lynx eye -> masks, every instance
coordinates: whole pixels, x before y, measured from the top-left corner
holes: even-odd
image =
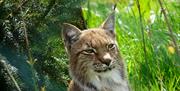
[[[110,50],[115,48],[115,44],[110,44],[107,46],[109,50]]]
[[[84,50],[83,53],[87,54],[91,54],[95,53],[95,49],[86,49],[88,50]]]

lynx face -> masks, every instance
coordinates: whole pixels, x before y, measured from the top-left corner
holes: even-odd
[[[71,46],[71,48],[70,52],[76,55],[77,55],[77,60],[78,60],[76,64],[80,66],[81,65],[86,65],[87,69],[88,70],[92,70],[99,73],[109,71],[119,66],[118,65],[119,60],[118,55],[119,55],[117,46],[115,42],[115,38],[109,33],[103,29],[88,29],[90,30],[85,30],[81,32],[81,35],[80,35],[78,40]]]
[[[69,72],[73,80],[69,87],[70,91],[128,91],[127,83],[124,79],[124,65],[122,59],[118,50],[118,47],[116,43],[114,28],[114,23],[115,21],[114,14],[111,14],[103,24],[98,28],[84,30],[82,31],[76,27],[70,24],[65,23],[63,26],[63,37],[66,48],[69,55],[70,60],[69,63],[70,65]]]

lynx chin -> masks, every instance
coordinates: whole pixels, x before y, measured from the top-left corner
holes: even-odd
[[[72,78],[72,80],[69,85],[68,91],[129,91],[129,89],[128,82],[126,78],[126,73],[123,60],[120,54],[117,43],[115,38],[115,36],[116,38],[114,26],[115,28],[115,16],[114,12],[110,14],[110,15],[103,23],[99,28],[95,28],[84,30],[82,31],[73,25],[66,23],[63,24],[63,37],[65,46],[67,50],[67,52],[69,56],[69,73]]]

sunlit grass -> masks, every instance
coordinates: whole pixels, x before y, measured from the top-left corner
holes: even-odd
[[[142,9],[142,15],[144,31],[145,44],[146,54],[144,53],[142,39],[141,27],[139,19],[138,10],[135,2],[120,2],[117,4],[116,17],[116,26],[117,38],[120,49],[121,52],[127,65],[127,69],[128,77],[131,87],[133,91],[180,91],[180,66],[179,61],[180,59],[174,48],[171,37],[170,37],[166,22],[161,12],[160,7],[158,2],[147,0],[144,1],[140,0],[140,4]],[[83,12],[85,17],[88,21],[88,27],[98,27],[111,11],[111,7],[102,5],[102,3],[94,3],[89,2],[89,7],[84,6]],[[165,5],[170,7],[166,8],[172,11],[168,11],[168,18],[173,28],[173,33],[179,46],[180,41],[178,35],[179,37],[179,30],[180,28],[178,18],[178,14],[179,10],[177,10],[178,5],[175,3],[176,1],[172,2],[166,1]]]

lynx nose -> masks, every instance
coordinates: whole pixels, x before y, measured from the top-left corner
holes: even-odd
[[[110,65],[111,61],[111,59],[106,59],[102,62],[108,66]]]
[[[109,53],[105,53],[104,57],[103,55],[102,63],[107,65],[108,66],[111,64],[112,58],[110,54]]]

